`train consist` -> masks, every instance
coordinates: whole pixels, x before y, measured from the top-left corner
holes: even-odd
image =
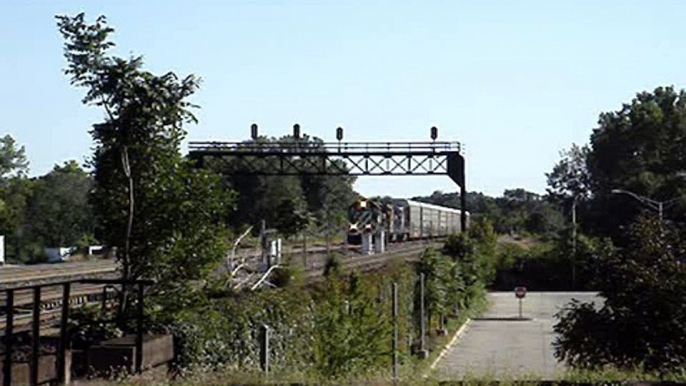
[[[399,242],[412,240],[442,237],[461,231],[461,210],[452,208],[418,202],[404,199],[393,199],[373,200],[361,198],[349,207],[348,244],[360,245],[363,233],[379,234],[383,233],[386,242]],[[469,223],[469,212],[467,212],[467,227]]]

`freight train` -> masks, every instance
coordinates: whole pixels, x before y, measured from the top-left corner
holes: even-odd
[[[348,244],[359,245],[363,233],[378,233],[383,229],[387,242],[398,242],[447,236],[461,231],[461,210],[452,208],[429,204],[403,199],[389,199],[373,200],[361,198],[349,207]],[[469,226],[469,212],[467,212],[467,226]]]

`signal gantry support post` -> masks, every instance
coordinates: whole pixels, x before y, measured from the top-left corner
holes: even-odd
[[[461,228],[463,232],[467,229],[465,159],[463,145],[457,142],[337,142],[333,143],[317,142],[306,142],[300,135],[300,126],[291,141],[273,142],[264,143],[253,140],[242,142],[189,142],[189,157],[195,160],[199,167],[210,167],[219,172],[227,175],[290,176],[325,175],[336,176],[388,176],[447,175],[459,186],[462,210],[461,217]],[[256,136],[256,128],[253,128],[253,136]]]

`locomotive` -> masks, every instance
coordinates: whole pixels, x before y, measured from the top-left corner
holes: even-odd
[[[363,233],[378,233],[384,230],[386,242],[400,242],[404,241],[448,236],[448,235],[461,232],[461,210],[437,205],[423,203],[405,199],[388,199],[375,200],[360,198],[349,207],[349,224],[347,236],[348,244],[360,245]],[[469,226],[469,212],[467,212],[467,226]]]

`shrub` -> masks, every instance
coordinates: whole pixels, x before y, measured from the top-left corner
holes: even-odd
[[[261,325],[268,325],[271,332],[271,365],[275,368],[287,368],[296,369],[311,361],[312,354],[311,343],[314,323],[311,310],[311,299],[306,291],[286,289],[242,294],[231,298],[216,299],[204,306],[179,313],[172,324],[170,330],[175,337],[176,367],[182,369],[197,365],[213,367],[224,366],[246,369],[257,369],[259,364],[259,333]]]
[[[598,272],[596,285],[605,303],[596,307],[586,303],[573,303],[558,315],[559,320],[554,329],[560,335],[556,342],[556,356],[573,366],[593,368],[611,364],[621,368],[640,368],[646,371],[667,372],[683,368],[686,364],[686,336],[682,333],[686,327],[686,267],[682,262],[685,256],[683,247],[677,235],[655,218],[642,217],[628,232],[629,245],[619,250],[608,245],[601,247],[597,261]]]
[[[387,307],[379,307],[380,302],[378,288],[356,275],[352,275],[348,283],[332,276],[328,277],[326,284],[319,294],[316,308],[315,353],[315,367],[320,374],[328,378],[334,378],[354,372],[366,372],[382,365],[387,360],[390,349],[390,338],[391,326]]]
[[[100,307],[96,306],[82,306],[84,307],[75,308],[70,312],[68,329],[71,347],[75,349],[85,349],[97,343],[122,336],[123,332],[114,324],[104,322],[108,319],[112,319],[112,313],[101,313]]]

